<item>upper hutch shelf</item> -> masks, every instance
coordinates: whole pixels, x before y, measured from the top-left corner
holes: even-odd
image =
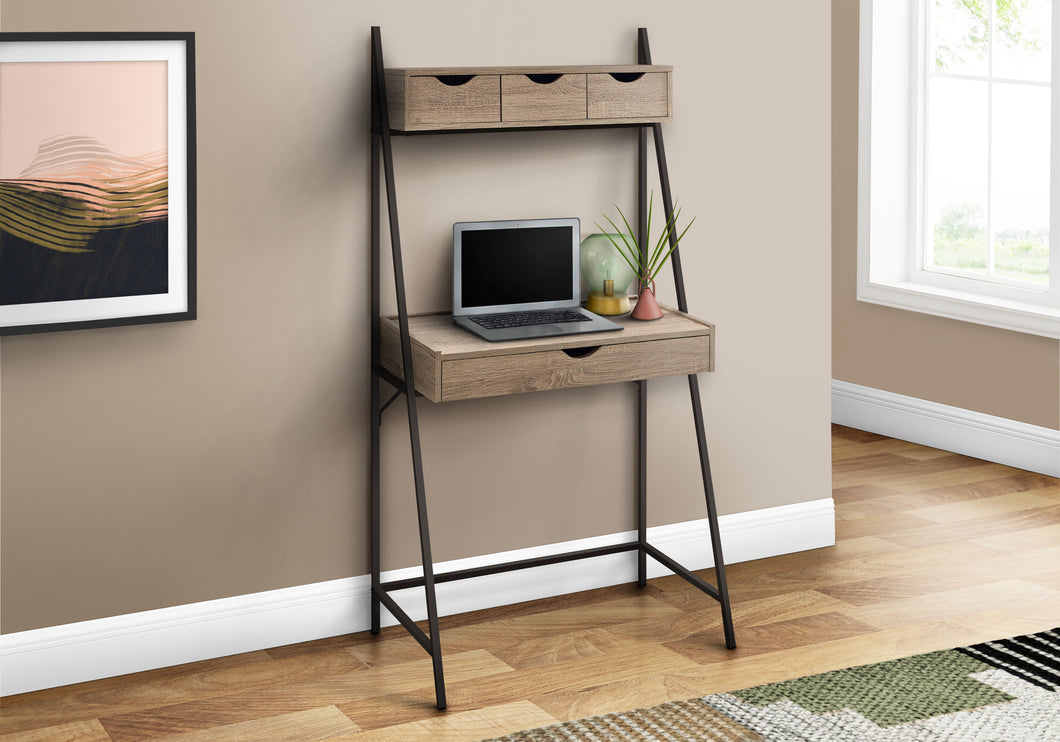
[[[552,126],[642,124],[669,121],[672,117],[672,67],[656,65],[610,65],[600,66],[469,67],[386,69],[385,74],[391,128],[400,131],[424,131]]]

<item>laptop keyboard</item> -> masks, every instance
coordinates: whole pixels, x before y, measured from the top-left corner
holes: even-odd
[[[588,317],[576,311],[568,309],[555,309],[551,310],[536,310],[508,313],[481,315],[470,315],[468,318],[483,327],[489,329],[495,329],[557,323],[591,321]]]

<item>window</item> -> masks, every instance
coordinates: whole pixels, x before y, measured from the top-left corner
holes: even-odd
[[[1060,223],[1060,189],[1051,186],[1060,174],[1056,91],[1058,0],[862,0],[860,89],[858,299],[1060,338],[1060,247],[1050,245],[1052,222]]]

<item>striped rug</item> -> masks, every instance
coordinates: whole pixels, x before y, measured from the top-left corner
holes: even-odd
[[[841,670],[704,698],[579,720],[504,736],[491,742],[689,742],[1034,742],[1060,742],[1060,632],[1060,628],[1044,632]]]

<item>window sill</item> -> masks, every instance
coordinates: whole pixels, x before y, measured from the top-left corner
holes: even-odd
[[[861,301],[1020,332],[1055,338],[1060,338],[1060,309],[1034,304],[996,298],[909,282],[868,282],[859,285],[857,299]]]

